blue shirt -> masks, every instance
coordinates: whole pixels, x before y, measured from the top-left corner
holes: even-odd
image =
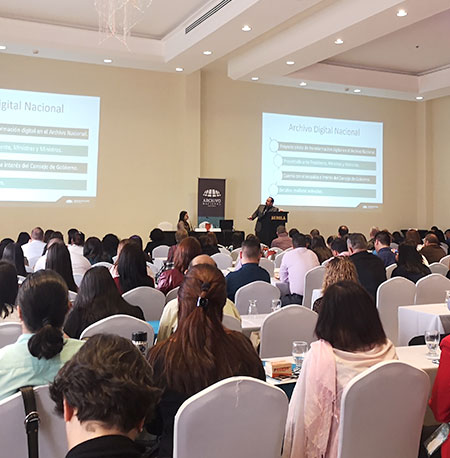
[[[44,385],[53,381],[60,368],[80,349],[85,342],[73,339],[64,339],[65,343],[63,349],[59,354],[48,360],[44,358],[39,359],[31,355],[28,349],[28,342],[33,334],[22,334],[15,343],[6,346],[0,349],[0,400],[5,398],[17,392],[21,387],[29,385],[33,386]]]
[[[264,269],[260,267],[257,263],[246,263],[238,270],[230,273],[226,276],[227,290],[227,296],[231,301],[235,302],[235,293],[239,288],[255,281],[264,281],[270,283],[270,276],[268,272]]]
[[[389,247],[384,247],[379,250],[376,254],[383,262],[385,267],[387,267],[392,264],[396,263],[395,255]]]

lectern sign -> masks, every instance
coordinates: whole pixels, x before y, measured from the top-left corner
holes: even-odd
[[[220,179],[198,178],[198,217],[203,220],[209,217],[222,218],[224,217],[225,205],[225,179]]]

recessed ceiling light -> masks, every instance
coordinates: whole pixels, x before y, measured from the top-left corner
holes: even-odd
[[[422,96],[418,96],[417,95],[416,100],[422,100],[425,98]]]
[[[337,39],[333,42],[337,45],[340,45],[344,43],[344,41],[340,38]]]
[[[0,50],[5,50],[8,48],[4,45],[0,45]]]
[[[184,70],[184,68],[178,67],[174,70],[176,70],[176,72],[183,72]]]
[[[250,79],[253,81],[258,81],[259,79],[259,77],[255,76]]]
[[[296,62],[292,61],[288,60],[290,61],[286,61],[286,64],[289,65],[294,65],[295,63]]]
[[[207,50],[202,53],[205,55],[210,55],[213,53],[211,52],[213,51]]]
[[[302,81],[302,82],[299,83],[299,85],[303,87],[307,85],[307,83]]]
[[[253,29],[248,25],[244,25],[241,29],[242,31],[247,32],[251,31]]]
[[[361,91],[361,89],[354,89],[353,92],[356,93],[360,93]]]
[[[407,10],[401,9],[399,11],[398,9],[397,16],[399,17],[403,17],[407,16],[408,13],[405,11]]]
[[[108,58],[107,58],[103,60],[104,63],[109,64],[113,62],[113,60]]]

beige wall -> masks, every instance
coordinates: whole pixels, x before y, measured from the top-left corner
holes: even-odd
[[[112,231],[122,237],[137,233],[146,238],[149,230],[162,220],[175,222],[179,211],[186,208],[195,220],[197,176],[227,178],[227,196],[226,217],[235,219],[235,226],[249,232],[255,225],[245,219],[260,202],[261,112],[268,112],[384,122],[384,204],[381,210],[364,213],[359,210],[290,208],[290,227],[296,226],[305,232],[316,226],[326,235],[334,232],[339,224],[348,224],[351,230],[367,232],[372,224],[393,229],[430,224],[434,212],[424,205],[433,192],[434,207],[438,208],[437,200],[445,186],[444,174],[447,167],[440,168],[430,166],[433,153],[446,165],[450,160],[448,149],[450,132],[446,127],[450,111],[450,98],[422,104],[352,95],[337,94],[233,81],[217,71],[204,71],[189,75],[160,73],[7,55],[0,55],[0,87],[5,88],[100,96],[101,102],[98,196],[94,206],[81,208],[60,208],[31,205],[1,207],[2,217],[1,237],[14,236],[21,230],[29,230],[36,224],[65,231],[70,227],[77,226],[89,235],[100,235]],[[441,186],[433,191],[432,182],[440,177]],[[445,225],[448,218],[444,215],[438,224]]]

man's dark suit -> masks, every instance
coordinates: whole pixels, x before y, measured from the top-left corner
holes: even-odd
[[[349,259],[353,262],[356,268],[359,282],[371,295],[376,300],[376,292],[379,285],[386,280],[386,270],[383,261],[378,257],[366,251],[363,251],[352,254]]]
[[[262,227],[261,218],[265,216],[267,213],[272,212],[278,212],[279,210],[278,208],[273,206],[269,207],[267,207],[267,205],[262,204],[258,206],[258,207],[252,215],[251,214],[251,219],[253,220],[257,218],[257,221],[255,227],[255,232],[258,237],[260,237],[260,233],[262,229]]]

